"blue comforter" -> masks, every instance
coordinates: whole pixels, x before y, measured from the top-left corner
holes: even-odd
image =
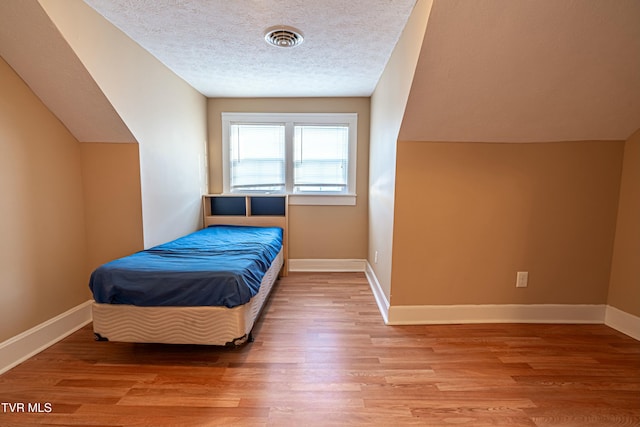
[[[264,275],[282,247],[282,229],[275,227],[211,226],[175,240],[102,265],[92,273],[89,286],[97,303],[124,304],[140,306],[225,306],[230,308],[247,303],[257,293]]]

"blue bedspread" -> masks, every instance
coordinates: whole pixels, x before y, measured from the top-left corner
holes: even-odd
[[[258,291],[262,278],[282,247],[282,229],[275,227],[211,226],[175,240],[102,265],[92,273],[89,286],[97,303],[126,304],[141,306],[225,306],[230,308],[247,303]]]

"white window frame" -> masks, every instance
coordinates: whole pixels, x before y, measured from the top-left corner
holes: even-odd
[[[223,193],[228,194],[241,195],[245,193],[231,192],[229,175],[230,171],[230,125],[240,123],[285,124],[286,191],[281,194],[289,194],[289,204],[298,205],[356,205],[357,135],[357,113],[238,113],[222,112],[222,141]],[[293,187],[293,131],[295,125],[347,125],[349,129],[348,162],[348,185],[346,193],[337,193],[325,192],[298,194],[291,191]]]

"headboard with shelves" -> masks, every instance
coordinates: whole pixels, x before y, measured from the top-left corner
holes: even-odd
[[[283,229],[283,249],[284,263],[282,275],[287,275],[288,271],[288,196],[284,195],[230,195],[211,194],[203,196],[203,221],[204,227],[217,224],[261,226],[266,227],[279,227]]]

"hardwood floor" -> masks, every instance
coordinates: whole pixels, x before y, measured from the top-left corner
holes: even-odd
[[[0,425],[183,426],[230,425],[281,426],[405,425],[530,426],[640,426],[640,343],[603,325],[530,325],[504,324],[416,326],[384,326],[365,278],[361,273],[304,274],[292,273],[275,287],[266,309],[254,330],[255,342],[237,349],[206,347],[94,342],[90,325],[1,376],[0,381]],[[9,412],[20,404],[25,404],[24,412]]]

